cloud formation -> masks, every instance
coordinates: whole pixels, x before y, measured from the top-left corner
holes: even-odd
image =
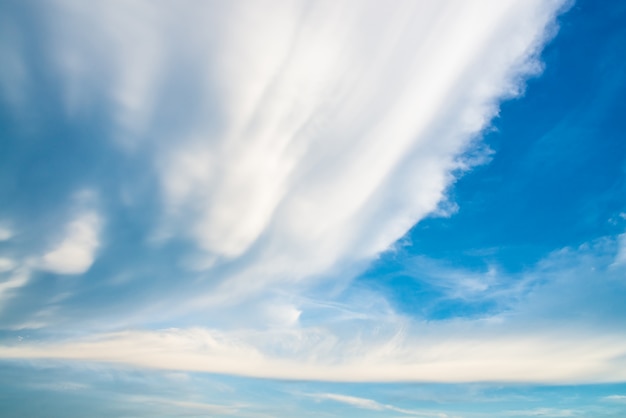
[[[433,417],[446,418],[449,416],[444,413],[432,413],[421,411],[414,411],[396,407],[396,406],[386,404],[382,404],[374,400],[370,399],[345,395],[330,393],[323,393],[319,394],[313,394],[309,396],[319,400],[329,400],[353,406],[357,408],[378,411],[390,411],[408,415],[426,417]]]
[[[375,335],[362,335],[349,339],[318,330],[308,329],[273,336],[275,344],[288,347],[289,356],[272,354],[259,350],[263,338],[246,333],[213,332],[199,329],[128,332],[93,337],[89,340],[31,345],[21,344],[0,347],[1,358],[30,359],[65,359],[107,362],[160,369],[233,374],[244,376],[297,380],[350,381],[419,381],[442,382],[493,381],[543,383],[610,382],[625,380],[623,360],[619,360],[626,351],[626,339],[619,333],[598,335],[588,331],[582,344],[580,332],[555,334],[554,330],[522,333],[519,329],[517,335],[507,335],[505,326],[489,327],[479,324],[458,324],[438,325],[437,330],[427,326],[414,327],[409,335],[396,335],[392,340],[383,340]]]
[[[93,211],[87,211],[80,214],[65,226],[65,234],[60,242],[42,256],[39,268],[42,270],[58,274],[81,274],[85,272],[90,268],[94,261],[96,251],[99,246],[99,233],[102,221],[99,215]]]
[[[526,79],[542,70],[537,56],[554,31],[554,20],[565,1],[398,1],[392,9],[373,1],[276,2],[273,8],[253,2],[208,3],[184,2],[184,7],[146,1],[128,3],[97,1],[89,5],[74,1],[49,2],[40,16],[46,53],[41,58],[60,87],[49,94],[61,104],[62,119],[77,137],[67,142],[73,152],[103,153],[114,168],[104,167],[98,176],[67,180],[63,193],[75,195],[76,205],[59,204],[64,221],[44,228],[46,248],[14,250],[17,255],[0,259],[3,281],[0,293],[23,287],[41,272],[87,277],[100,254],[110,263],[104,274],[83,287],[54,282],[66,292],[45,300],[50,312],[63,311],[63,298],[72,299],[62,319],[80,328],[82,318],[67,320],[77,311],[94,315],[98,330],[88,337],[1,346],[0,357],[81,359],[177,370],[204,371],[273,378],[366,381],[438,381],[597,382],[624,379],[621,356],[626,350],[626,339],[612,323],[599,330],[593,327],[609,316],[598,304],[580,318],[580,329],[554,332],[554,326],[530,327],[532,312],[548,312],[558,326],[583,295],[609,296],[623,270],[624,237],[610,267],[581,248],[554,253],[512,286],[495,269],[478,273],[452,269],[443,271],[426,260],[419,268],[447,298],[470,302],[497,299],[503,304],[494,315],[432,323],[397,311],[383,296],[350,286],[349,280],[428,215],[447,212],[447,191],[458,177],[491,154],[479,139],[497,113],[501,101],[521,94]],[[15,41],[0,52],[10,57],[23,85],[41,83],[26,51]],[[123,313],[86,309],[82,304],[95,303],[101,288]],[[584,268],[598,265],[606,274],[592,290],[579,278]],[[97,126],[93,149],[87,147],[82,123]],[[96,205],[78,191],[91,186],[106,204]],[[559,303],[548,302],[550,290],[564,293]],[[12,240],[13,230],[0,229],[0,240]],[[32,280],[40,295],[46,295],[45,282]],[[571,260],[574,253],[581,261],[570,269],[561,259]],[[1,73],[4,83],[18,75]]]
[[[467,169],[472,162],[460,158],[496,114],[499,101],[519,93],[526,75],[538,72],[537,54],[548,36],[553,17],[563,1],[543,1],[398,3],[391,9],[374,2],[278,2],[271,8],[240,1],[228,5],[188,3],[183,8],[141,1],[122,7],[117,2],[98,2],[88,7],[73,1],[51,3],[50,42],[54,68],[62,82],[68,114],[79,114],[101,102],[109,103],[116,144],[127,150],[151,155],[165,210],[154,234],[163,242],[176,237],[192,240],[199,252],[187,265],[196,270],[225,266],[235,273],[213,275],[229,282],[226,292],[245,293],[273,282],[320,276],[368,260],[389,247],[415,223],[439,207],[457,171]],[[47,264],[55,268],[54,254]],[[72,270],[83,271],[85,262]]]
[[[361,303],[327,300],[316,305],[310,301],[293,301],[301,313],[312,318],[301,322],[281,321],[254,326],[249,320],[247,326],[228,329],[182,328],[125,331],[57,341],[19,342],[0,347],[0,358],[42,358],[85,360],[170,370],[185,370],[279,379],[336,381],[370,381],[489,382],[566,383],[613,382],[626,380],[626,340],[621,323],[620,302],[624,289],[624,268],[615,266],[618,244],[616,240],[601,239],[575,249],[567,248],[555,252],[541,261],[519,281],[532,283],[531,288],[514,286],[522,293],[510,298],[506,308],[479,318],[455,318],[438,321],[428,321],[395,312],[384,307],[374,310],[374,304],[363,300],[364,293],[354,295]],[[558,302],[554,302],[553,294],[560,294]]]

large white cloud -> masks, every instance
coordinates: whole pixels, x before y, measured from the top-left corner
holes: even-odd
[[[184,226],[202,249],[218,258],[232,259],[254,251],[254,271],[241,280],[303,277],[324,272],[339,263],[369,258],[387,248],[421,218],[436,209],[452,179],[451,172],[460,166],[457,157],[496,112],[497,100],[517,88],[518,77],[528,69],[558,2],[424,3],[405,2],[386,9],[375,3],[315,3],[307,9],[292,1],[275,10],[243,7],[225,14],[227,29],[216,63],[214,83],[219,84],[220,129],[209,132],[195,130],[166,156],[161,174],[168,205],[192,219]]]
[[[441,381],[496,380],[546,382],[623,380],[624,333],[598,331],[588,324],[556,334],[553,327],[534,329],[528,316],[510,323],[505,315],[482,321],[469,320],[425,324],[395,314],[384,301],[345,307],[336,301],[305,300],[296,285],[307,279],[351,274],[390,246],[417,222],[440,207],[455,176],[476,162],[465,155],[497,112],[500,101],[520,93],[525,77],[541,69],[536,57],[549,35],[562,0],[456,1],[397,1],[390,8],[377,1],[168,2],[140,1],[50,2],[43,14],[51,69],[60,79],[69,122],[105,108],[113,124],[113,142],[130,161],[150,162],[144,171],[155,176],[163,206],[152,244],[172,238],[187,239],[197,251],[181,260],[183,267],[203,273],[181,272],[177,279],[206,278],[193,283],[194,295],[182,291],[171,296],[187,303],[156,303],[159,313],[142,306],[136,322],[178,318],[176,309],[203,309],[217,327],[107,333],[83,340],[0,347],[0,357],[85,359],[171,369],[194,370],[277,378],[339,380],[418,380]],[[91,267],[101,244],[102,215],[90,206],[77,211],[60,236],[33,268],[64,274],[82,274]],[[500,285],[451,274],[452,287],[472,300]],[[259,306],[216,307],[217,303],[241,304],[242,293]],[[28,275],[12,278],[11,289],[25,285]],[[542,293],[531,307],[548,309]]]
[[[237,262],[241,266],[229,278],[230,291],[250,290],[272,281],[320,276],[375,256],[401,237],[409,228],[440,205],[456,170],[468,168],[460,156],[497,112],[499,100],[518,93],[525,75],[538,69],[536,59],[562,1],[400,1],[389,7],[375,1],[290,1],[209,3],[187,2],[174,6],[164,2],[54,2],[49,25],[53,62],[65,88],[68,114],[75,116],[97,101],[110,103],[118,143],[125,149],[153,155],[166,211],[156,236],[184,236],[196,243],[202,255],[191,263],[196,269]]]

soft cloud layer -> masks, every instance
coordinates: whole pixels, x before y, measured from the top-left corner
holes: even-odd
[[[399,2],[391,9],[374,2],[277,2],[272,6],[243,2],[225,4],[185,3],[186,8],[140,1],[121,8],[118,2],[97,2],[89,7],[70,1],[52,3],[49,25],[54,68],[63,82],[67,111],[72,115],[87,111],[95,100],[109,103],[117,143],[128,151],[152,155],[165,209],[154,235],[160,243],[179,236],[193,241],[200,252],[187,264],[194,270],[226,267],[230,274],[212,273],[228,283],[223,290],[228,298],[273,282],[327,275],[373,257],[390,246],[416,222],[439,207],[456,170],[469,168],[459,157],[496,113],[499,100],[518,93],[524,76],[537,70],[536,55],[546,38],[546,31],[562,1],[552,1],[434,2]],[[84,271],[84,261],[72,271]]]
[[[498,300],[498,310],[475,317],[437,322],[409,316],[373,290],[350,285],[350,279],[429,214],[451,212],[446,193],[457,177],[491,153],[480,144],[481,134],[497,114],[500,101],[520,94],[526,78],[541,71],[538,54],[553,31],[554,18],[565,1],[471,1],[398,2],[390,9],[375,1],[317,2],[276,2],[272,7],[252,2],[166,4],[144,1],[49,2],[39,14],[45,55],[21,46],[18,26],[0,51],[13,62],[2,74],[3,86],[18,78],[24,86],[40,84],[31,55],[38,56],[60,87],[48,92],[61,106],[59,117],[74,136],[64,143],[71,151],[107,162],[98,174],[79,179],[67,174],[58,201],[74,195],[50,210],[60,222],[35,224],[47,235],[30,248],[27,239],[0,261],[2,298],[30,285],[37,298],[6,321],[26,323],[42,313],[50,313],[50,323],[73,332],[96,329],[93,335],[78,339],[59,334],[49,340],[0,346],[0,357],[78,359],[156,368],[226,373],[271,378],[364,381],[440,381],[597,382],[625,379],[626,336],[610,320],[609,304],[579,303],[582,297],[611,298],[624,268],[624,239],[611,240],[610,258],[599,249],[564,249],[510,281],[495,268],[483,272],[441,267],[436,261],[420,258],[416,270],[446,299],[469,303]],[[41,272],[85,277],[84,283],[52,277],[44,283]],[[97,190],[103,205],[94,205],[95,193],[75,193],[86,188]],[[0,230],[0,240],[13,241],[13,230]],[[92,276],[97,255],[107,264]],[[28,225],[16,221],[16,230],[28,237]],[[534,326],[544,313],[554,322]],[[576,327],[565,327],[567,316],[576,318]],[[15,93],[4,92],[8,102],[16,102]],[[551,291],[564,296],[555,303]]]
[[[562,383],[623,381],[626,377],[623,355],[626,351],[626,338],[619,333],[598,335],[590,331],[585,334],[547,331],[509,334],[506,326],[490,327],[478,324],[458,323],[438,326],[436,330],[429,326],[419,326],[398,334],[389,340],[383,340],[378,335],[362,334],[352,340],[315,329],[307,329],[272,336],[274,344],[282,346],[282,352],[288,351],[289,357],[267,354],[255,347],[264,339],[260,334],[212,332],[198,329],[179,330],[175,329],[153,332],[131,332],[101,336],[96,339],[66,343],[6,346],[0,348],[0,358],[22,358],[69,359],[119,363],[142,367],[221,373],[277,379],[343,381],[420,381],[445,382],[490,381]]]

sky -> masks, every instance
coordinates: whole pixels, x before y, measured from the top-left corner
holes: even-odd
[[[586,0],[400,0],[387,4],[376,0],[148,1],[1,0],[0,5],[0,414],[4,417],[234,417],[267,418],[433,417],[442,418],[548,417],[618,418],[626,416],[626,85],[626,3]]]

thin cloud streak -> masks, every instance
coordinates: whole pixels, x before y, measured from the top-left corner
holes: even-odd
[[[602,399],[605,401],[620,403],[626,403],[626,395],[610,395],[605,397]]]
[[[386,404],[382,404],[374,400],[370,399],[345,395],[330,393],[321,393],[319,394],[309,394],[312,398],[320,400],[329,400],[353,406],[358,408],[376,411],[390,411],[412,416],[431,417],[446,418],[449,416],[444,413],[416,411],[399,408],[395,406]]]

